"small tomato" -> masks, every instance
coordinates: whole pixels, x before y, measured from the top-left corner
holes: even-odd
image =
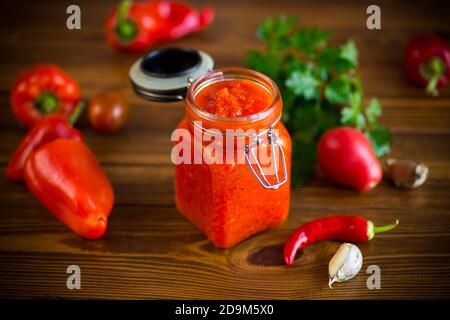
[[[94,129],[101,132],[105,132],[109,133],[114,132],[122,128],[128,120],[129,110],[128,104],[123,94],[118,90],[109,89],[101,92],[93,97],[90,101],[88,107],[88,117],[91,124]]]

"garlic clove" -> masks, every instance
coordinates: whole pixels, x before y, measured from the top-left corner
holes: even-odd
[[[338,272],[340,268],[345,262],[350,251],[351,245],[346,243],[343,243],[339,248],[334,255],[329,263],[329,271],[330,279],[332,275],[333,276],[337,275]]]
[[[335,254],[330,261],[329,266],[329,286],[331,289],[334,282],[341,282],[346,281],[354,277],[358,274],[361,269],[363,260],[361,252],[357,246],[349,243],[343,243],[339,248]]]
[[[392,158],[384,160],[384,165],[386,173],[390,176],[396,186],[400,188],[415,188],[420,186],[426,181],[429,171],[428,167],[424,163],[408,160],[400,160]]]

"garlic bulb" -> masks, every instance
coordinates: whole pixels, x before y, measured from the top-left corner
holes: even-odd
[[[331,289],[334,282],[343,282],[352,278],[356,276],[359,272],[362,266],[363,259],[362,258],[362,254],[359,248],[355,245],[348,243],[343,243],[339,248],[333,257],[330,261],[329,266],[329,286]]]

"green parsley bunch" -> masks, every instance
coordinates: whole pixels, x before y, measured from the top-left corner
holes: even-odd
[[[329,44],[330,35],[328,31],[316,28],[296,28],[298,18],[281,16],[275,19],[266,19],[258,29],[257,36],[266,43],[265,51],[251,50],[248,54],[245,63],[249,68],[260,71],[274,80],[279,87],[283,100],[283,121],[291,135],[293,148],[292,152],[292,182],[294,186],[307,183],[312,177],[316,160],[316,148],[321,135],[329,129],[338,126],[352,126],[364,132],[371,142],[378,158],[390,152],[390,132],[385,128],[378,125],[377,120],[382,111],[380,104],[376,98],[371,98],[367,106],[363,104],[363,92],[360,78],[356,71],[358,63],[358,51],[352,39],[339,47]]]

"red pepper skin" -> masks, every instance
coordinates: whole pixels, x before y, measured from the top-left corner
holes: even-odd
[[[141,52],[158,42],[165,41],[178,38],[190,33],[203,29],[213,21],[214,17],[214,10],[210,7],[197,11],[186,5],[169,1],[156,1],[134,2],[128,5],[124,18],[120,19],[121,6],[126,5],[125,1],[122,1],[121,5],[113,11],[106,21],[106,34],[107,42],[113,47],[126,52]],[[129,39],[123,39],[118,30],[118,25],[124,19],[128,20],[131,24],[135,34]]]
[[[431,35],[417,35],[410,39],[406,46],[404,60],[404,68],[408,77],[412,82],[421,87],[427,87],[430,81],[431,80],[423,75],[422,68],[434,58],[439,58],[444,63],[445,69],[438,79],[435,87],[440,88],[444,87],[449,82],[450,76],[450,49],[446,42],[445,42],[436,36]]]
[[[46,144],[32,153],[25,164],[24,176],[27,186],[34,196],[52,213],[74,232],[86,239],[96,239],[102,236],[106,230],[108,217],[113,207],[114,193],[110,182],[89,148],[81,141],[65,139],[59,139]]]
[[[23,172],[26,161],[32,152],[45,144],[60,138],[64,138],[82,141],[83,137],[81,133],[70,125],[65,117],[54,114],[53,115],[49,115],[43,118],[37,123],[33,127],[24,138],[19,146],[16,150],[7,167],[6,172],[7,179],[11,181],[23,181]]]
[[[322,135],[318,145],[317,156],[321,169],[326,176],[335,182],[343,185],[351,187],[359,191],[366,191],[374,188],[380,181],[382,177],[382,169],[369,140],[363,133],[356,129],[351,127],[338,127],[329,130]]]
[[[78,84],[68,75],[61,70],[58,66],[49,64],[38,64],[20,74],[12,88],[11,101],[13,110],[19,120],[31,127],[48,113],[56,113],[65,117],[69,116],[80,100],[80,92]],[[40,110],[37,101],[45,94],[54,98],[49,106],[47,106],[47,110]]]
[[[375,234],[393,229],[398,224],[398,220],[393,224],[381,227],[374,227],[373,223],[361,217],[355,216],[335,216],[317,219],[309,222],[299,227],[289,238],[285,244],[283,254],[285,263],[289,266],[293,266],[297,252],[306,246],[319,241],[330,240],[334,240],[357,243],[371,240]]]
[[[160,1],[158,10],[161,14],[162,18],[165,20],[169,27],[164,30],[168,31],[163,40],[167,40],[180,38],[190,33],[202,30],[204,28],[213,22],[216,13],[212,7],[208,6],[199,11],[193,9],[189,6],[182,3],[167,1]]]

